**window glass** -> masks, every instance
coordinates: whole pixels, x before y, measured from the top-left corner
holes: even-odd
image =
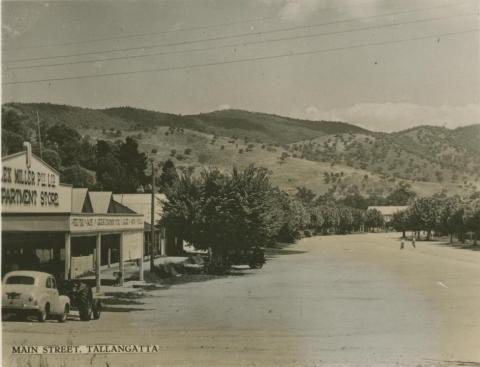
[[[51,288],[56,289],[56,282],[54,278],[51,278]]]
[[[7,284],[18,284],[33,285],[35,281],[36,280],[32,277],[26,276],[11,276],[7,278],[6,283]]]
[[[46,288],[51,288],[51,278],[47,278],[46,283]]]

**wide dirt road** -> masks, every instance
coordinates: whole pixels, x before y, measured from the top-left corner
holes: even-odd
[[[96,366],[311,366],[327,365],[432,366],[443,365],[480,366],[480,253],[420,242],[414,250],[409,243],[401,252],[397,234],[369,234],[309,238],[274,255],[262,270],[249,270],[240,275],[174,286],[166,289],[152,291],[138,304],[123,306],[125,312],[105,312],[98,322],[70,321],[66,324],[26,322],[7,322],[3,324],[4,360],[6,365],[55,366],[91,365]],[[92,354],[73,357],[69,355],[12,357],[9,346],[23,344],[33,345],[64,344],[77,345],[101,343],[110,344],[132,343],[160,345],[161,351],[156,354],[118,355]]]

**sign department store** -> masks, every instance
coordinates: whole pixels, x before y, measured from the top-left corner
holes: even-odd
[[[74,188],[70,185],[60,183],[60,176],[58,172],[32,153],[28,143],[26,151],[2,157],[2,272],[15,269],[24,269],[45,271],[53,274],[58,278],[73,278],[91,270],[95,270],[97,287],[100,287],[100,268],[118,262],[119,270],[123,277],[123,266],[125,261],[143,259],[144,248],[143,244],[144,216],[115,201],[111,192],[90,192],[84,188]],[[143,261],[138,261],[141,280],[143,273]]]

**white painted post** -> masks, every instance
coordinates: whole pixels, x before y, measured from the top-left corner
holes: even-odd
[[[119,270],[120,274],[119,285],[122,286],[123,286],[124,282],[124,253],[123,244],[124,238],[124,234],[123,231],[120,235],[119,248]]]
[[[166,244],[165,229],[166,228],[162,227],[159,234],[160,236],[161,250],[161,254],[162,256],[166,256]]]
[[[96,286],[96,291],[100,293],[101,281],[101,275],[100,271],[101,261],[101,234],[97,234],[96,239],[96,244],[95,261],[96,265],[95,266]]]
[[[64,267],[65,273],[64,277],[66,281],[67,280],[69,279],[71,272],[71,237],[69,232],[65,232],[65,251],[64,255],[65,261],[65,269]]]
[[[144,280],[144,268],[143,264],[144,260],[144,242],[141,242],[140,251],[140,257],[139,262],[140,260],[139,267],[139,280],[142,281]]]

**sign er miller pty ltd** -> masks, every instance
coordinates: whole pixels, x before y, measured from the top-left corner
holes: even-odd
[[[70,196],[71,186],[60,184],[60,174],[53,169],[41,160],[32,155],[30,145],[26,144],[27,150],[22,152],[7,156],[2,159],[2,186],[1,190],[2,206],[4,212],[68,212],[70,209]]]

